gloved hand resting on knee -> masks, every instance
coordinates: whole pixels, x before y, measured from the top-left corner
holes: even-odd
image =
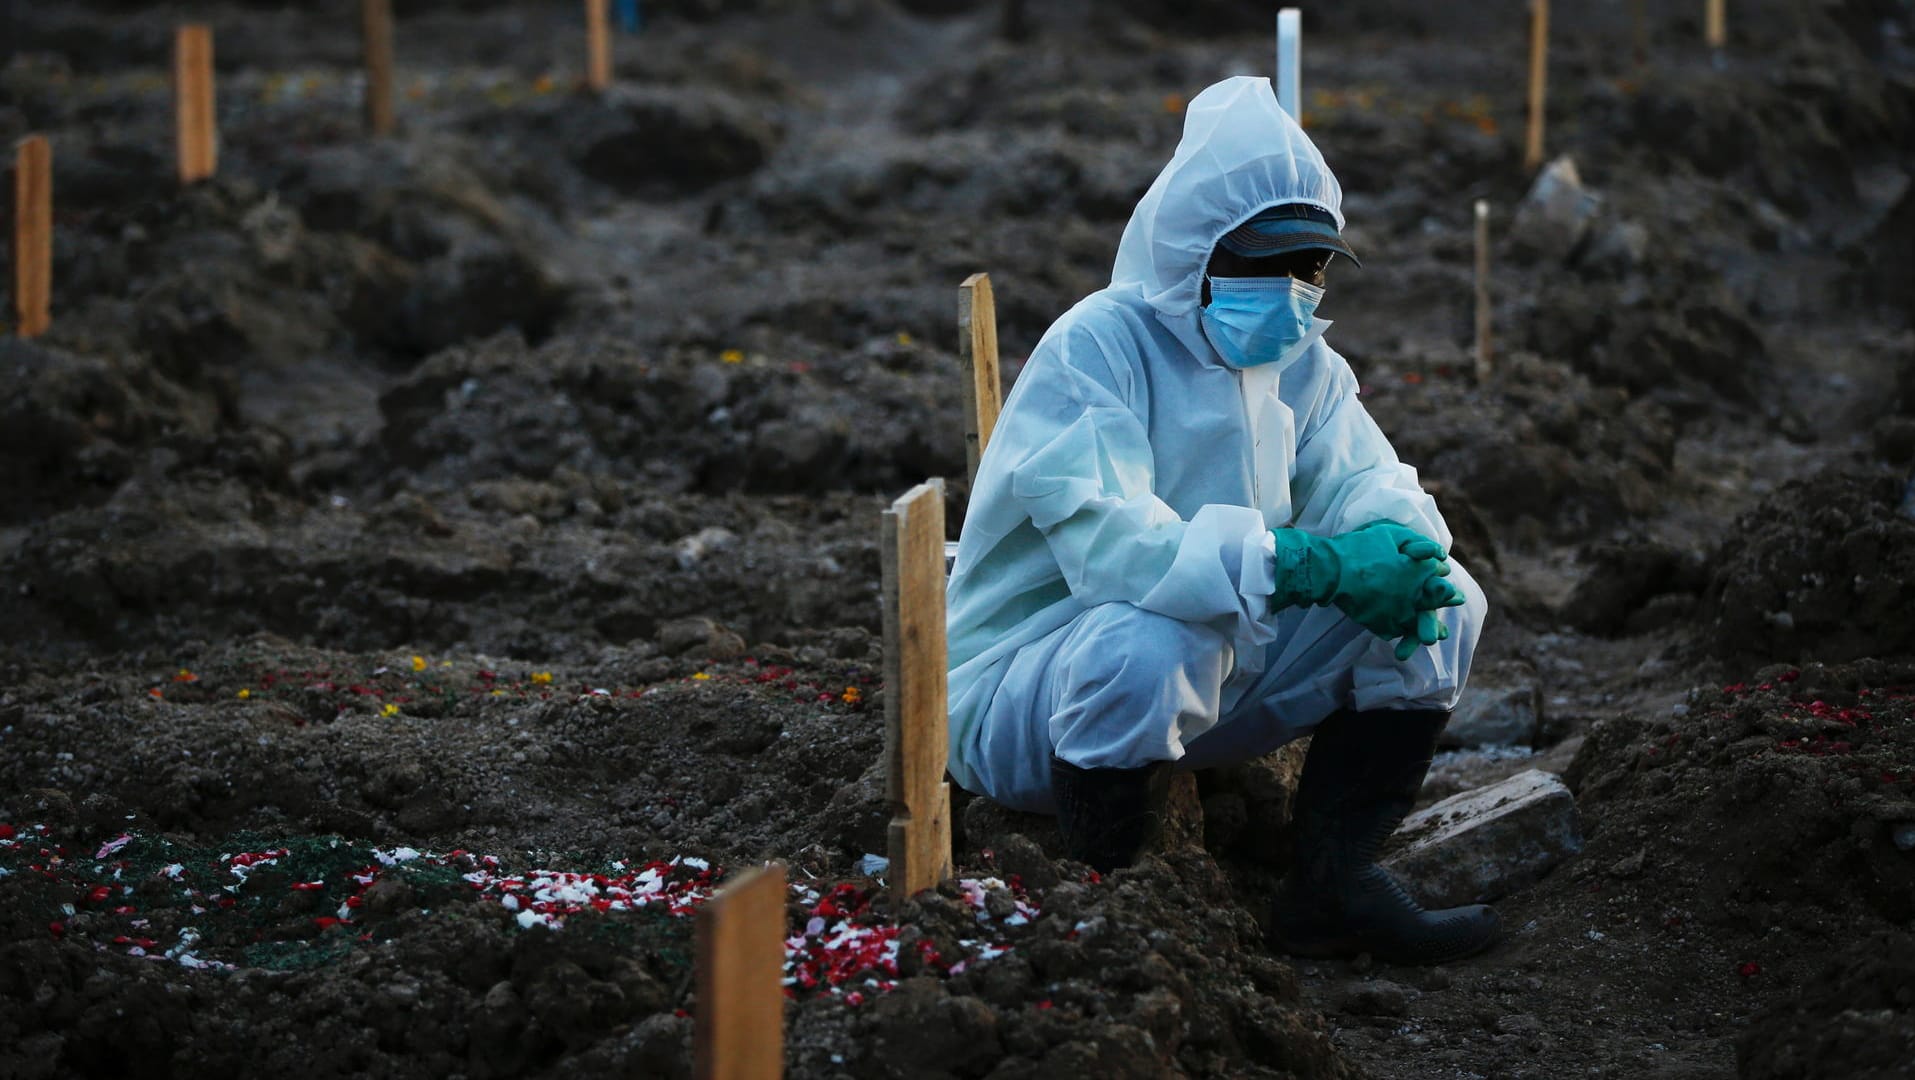
[[[1437,542],[1395,522],[1379,521],[1333,537],[1321,537],[1291,528],[1272,530],[1277,552],[1277,585],[1271,600],[1277,607],[1334,604],[1357,624],[1386,639],[1399,639],[1394,651],[1397,660],[1407,660],[1418,646],[1430,646],[1448,637],[1448,630],[1436,616],[1437,609],[1464,604],[1462,592],[1443,579],[1451,570],[1444,550]]]

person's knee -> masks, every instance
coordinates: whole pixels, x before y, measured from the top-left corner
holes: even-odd
[[[1182,740],[1202,733],[1216,723],[1222,684],[1230,661],[1228,640],[1216,631],[1123,604],[1109,604],[1087,611],[1057,659],[1049,732],[1056,755],[1081,767],[1129,767],[1182,756]]]
[[[1223,635],[1207,627],[1172,618],[1125,603],[1107,603],[1092,608],[1081,617],[1065,662],[1068,683],[1077,687],[1133,688],[1139,692],[1165,684],[1213,674],[1220,683],[1230,644]]]

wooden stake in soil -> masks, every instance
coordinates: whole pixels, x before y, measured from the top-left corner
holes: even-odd
[[[1525,158],[1525,170],[1533,171],[1542,164],[1544,152],[1544,118],[1546,98],[1547,48],[1549,13],[1549,0],[1531,0],[1532,16],[1528,94],[1528,119]]]
[[[1001,404],[1001,387],[993,289],[986,273],[970,275],[960,286],[959,325],[959,352],[967,376],[965,382],[966,408],[966,441],[968,477],[974,483],[981,458],[994,428]]]
[[[361,0],[362,27],[366,76],[365,104],[368,127],[375,136],[390,135],[395,127],[393,26],[390,0]]]
[[[895,904],[951,876],[952,860],[949,786],[945,781],[947,758],[947,680],[943,483],[935,478],[910,490],[882,514],[885,707],[886,711],[888,795],[895,811],[889,827],[890,889]]]
[[[697,1006],[695,1022],[695,1072],[699,1080],[778,1080],[783,1074],[783,975],[787,878],[783,865],[774,864],[742,874],[724,887],[697,911],[695,919]]]
[[[1474,203],[1475,265],[1475,375],[1479,383],[1488,381],[1491,371],[1491,327],[1492,313],[1489,280],[1489,203],[1480,199]]]
[[[43,135],[31,135],[16,144],[14,180],[14,224],[12,250],[14,293],[18,336],[26,339],[45,333],[50,325],[52,230],[52,184],[50,144]]]
[[[183,25],[176,30],[173,71],[178,175],[182,184],[190,184],[214,176],[217,164],[217,145],[213,61],[213,40],[210,28],[204,25]]]
[[[1284,8],[1279,11],[1277,19],[1277,95],[1281,108],[1300,124],[1302,119],[1300,64],[1301,12],[1298,8]]]
[[[1709,48],[1719,52],[1726,46],[1726,0],[1706,0],[1705,19],[1705,40]]]
[[[1642,67],[1647,65],[1648,41],[1647,16],[1646,8],[1647,0],[1631,0],[1630,8],[1631,16],[1634,61],[1637,67]]]
[[[609,0],[585,0],[588,47],[588,85],[594,92],[603,92],[612,85],[612,55],[609,25]]]

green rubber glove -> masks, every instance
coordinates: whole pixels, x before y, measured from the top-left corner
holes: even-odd
[[[1435,617],[1432,609],[1463,603],[1461,593],[1442,579],[1450,570],[1441,544],[1394,522],[1379,522],[1326,539],[1295,529],[1273,529],[1277,555],[1277,585],[1271,601],[1279,607],[1332,603],[1361,626],[1386,639],[1401,638],[1395,650],[1399,659],[1407,659],[1419,645],[1434,644],[1447,636],[1447,629]]]

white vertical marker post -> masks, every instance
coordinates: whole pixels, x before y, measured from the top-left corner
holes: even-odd
[[[1300,54],[1301,24],[1301,10],[1296,8],[1284,8],[1279,11],[1277,18],[1277,93],[1280,107],[1300,124],[1302,119]]]
[[[1490,255],[1489,250],[1489,202],[1479,199],[1474,202],[1475,270],[1475,374],[1479,384],[1486,382],[1491,374],[1491,333],[1492,307],[1489,280]]]
[[[1544,125],[1546,105],[1547,51],[1549,16],[1549,0],[1531,0],[1532,17],[1528,93],[1528,118],[1524,161],[1526,170],[1533,171],[1541,166],[1544,156]]]

